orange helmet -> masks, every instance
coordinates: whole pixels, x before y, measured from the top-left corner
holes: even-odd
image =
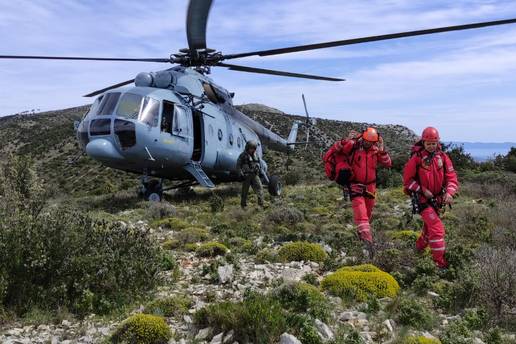
[[[422,133],[422,140],[425,141],[431,141],[438,142],[440,139],[439,134],[436,128],[432,127],[428,127],[424,129]]]
[[[371,142],[378,142],[379,138],[379,135],[376,129],[374,128],[369,127],[363,132],[362,137],[365,140]]]

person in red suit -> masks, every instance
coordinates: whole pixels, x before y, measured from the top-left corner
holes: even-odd
[[[451,204],[459,186],[458,179],[451,160],[441,149],[439,133],[434,127],[428,127],[423,130],[422,137],[412,148],[412,155],[404,167],[403,176],[404,189],[407,194],[416,193],[419,203],[419,211],[424,223],[421,234],[416,242],[416,250],[423,251],[426,247],[430,247],[433,259],[439,268],[446,269],[448,264],[445,258],[445,229],[440,217],[440,211],[446,204]]]
[[[375,203],[376,193],[376,170],[378,164],[389,169],[392,165],[391,159],[385,149],[383,140],[375,128],[367,128],[361,135],[356,132],[351,132],[348,138],[336,142],[331,149],[335,151],[336,171],[335,181],[341,185],[348,187],[354,215],[354,221],[357,227],[357,232],[359,237],[365,244],[371,258],[374,254],[373,238],[372,236],[370,222]]]

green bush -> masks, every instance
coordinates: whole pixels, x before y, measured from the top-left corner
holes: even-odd
[[[53,309],[64,307],[77,314],[84,314],[90,312],[105,313],[136,295],[153,287],[160,269],[161,249],[145,230],[129,229],[121,224],[95,220],[77,211],[67,208],[55,207],[42,211],[41,206],[45,204],[41,183],[31,171],[18,171],[18,169],[30,169],[29,165],[15,161],[3,168],[0,183],[0,287],[3,291],[0,303],[20,314],[25,313],[31,307],[38,307],[42,309]],[[16,175],[24,182],[5,178],[6,168],[12,175]]]
[[[147,215],[150,220],[160,220],[164,218],[168,218],[176,215],[177,212],[175,207],[169,203],[165,202],[147,202]]]
[[[405,325],[410,326],[417,329],[425,329],[430,330],[435,323],[435,319],[432,313],[426,309],[426,307],[417,301],[413,299],[403,298],[398,305],[398,320],[401,324]]]
[[[399,290],[399,286],[396,280],[388,273],[384,272],[372,265],[367,264],[351,267],[344,267],[338,270],[334,273],[325,277],[321,283],[321,287],[335,295],[348,300],[364,301],[371,297],[392,297],[396,296]]]
[[[210,198],[209,202],[210,204],[210,208],[213,213],[219,212],[223,211],[224,207],[224,202],[223,198],[215,194],[213,194]]]
[[[440,340],[436,339],[427,338],[423,336],[409,336],[404,338],[398,343],[401,344],[441,344]]]
[[[305,242],[294,242],[283,245],[280,249],[278,253],[279,257],[284,261],[307,261],[322,262],[328,257],[321,245],[313,243]]]
[[[299,282],[297,283],[286,283],[273,290],[272,297],[279,301],[285,309],[297,313],[306,313],[325,322],[329,318],[330,312],[329,304],[324,295],[315,287],[306,283]]]
[[[195,322],[198,326],[203,327],[209,326],[214,328],[216,332],[227,331],[234,330],[234,340],[242,343],[251,342],[257,344],[268,344],[277,343],[280,335],[287,330],[287,320],[285,312],[278,301],[267,296],[254,293],[245,296],[244,301],[237,303],[225,302],[213,304],[199,310],[195,315]]]
[[[257,252],[255,257],[255,261],[258,263],[268,263],[266,262],[274,263],[279,261],[280,259],[277,251],[271,248],[265,248]]]
[[[471,337],[472,333],[468,328],[466,322],[459,320],[457,320],[452,322],[445,328],[443,332],[439,337],[439,338],[443,344],[474,344],[473,340]]]
[[[281,225],[288,225],[292,226],[303,221],[304,219],[304,215],[301,211],[296,208],[292,207],[281,207],[271,211],[266,217],[266,222]]]
[[[185,296],[174,296],[166,298],[154,300],[145,307],[144,312],[145,313],[163,316],[167,317],[178,316],[186,314],[193,303],[191,299]]]
[[[208,242],[210,243],[201,244],[196,250],[196,254],[200,257],[213,257],[221,255],[225,255],[228,251],[228,248],[223,244],[216,242]]]
[[[159,220],[154,221],[151,225],[154,227],[158,227],[160,226],[168,229],[177,230],[181,230],[186,228],[190,226],[190,224],[181,219],[174,217],[168,217],[170,218],[166,218]]]
[[[111,343],[128,343],[151,344],[166,344],[172,336],[170,329],[164,318],[157,316],[146,314],[138,314],[132,316],[127,319],[115,330],[110,339]]]
[[[171,250],[176,249],[180,247],[180,241],[176,239],[170,239],[163,242],[162,247],[165,250]]]
[[[414,243],[417,239],[419,236],[419,232],[410,230],[403,230],[401,231],[397,231],[391,232],[389,233],[391,238],[399,240],[408,242],[414,244]]]
[[[184,229],[180,232],[176,234],[176,238],[184,244],[200,242],[207,240],[209,237],[209,233],[206,229],[198,227],[190,227]]]

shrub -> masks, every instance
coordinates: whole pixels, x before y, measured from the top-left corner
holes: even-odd
[[[169,203],[165,202],[147,202],[147,215],[150,220],[158,220],[170,217],[175,216],[177,212],[175,207]]]
[[[344,267],[338,270],[334,273],[325,277],[321,284],[322,288],[329,291],[335,295],[347,299],[354,299],[358,301],[364,301],[369,297],[392,297],[396,296],[399,290],[399,286],[396,280],[388,273],[384,272],[372,265],[367,264],[353,267]]]
[[[232,237],[227,242],[229,247],[231,248],[232,252],[250,252],[253,250],[254,246],[252,242],[250,240],[244,239],[240,237]]]
[[[215,194],[213,194],[210,198],[209,202],[211,211],[214,213],[223,211],[224,207],[224,202],[223,198]]]
[[[112,308],[153,287],[160,269],[161,251],[146,231],[128,228],[119,223],[110,223],[103,221],[97,221],[70,208],[56,207],[42,211],[42,207],[46,201],[42,183],[33,172],[25,159],[14,158],[1,169],[0,180],[0,303],[20,314],[25,313],[31,307],[50,309],[65,307],[75,313],[82,314],[89,312],[104,313],[109,312]]]
[[[313,317],[324,321],[328,319],[330,313],[329,304],[324,295],[315,287],[306,283],[300,282],[298,283],[286,283],[273,290],[272,297],[279,301],[285,309],[298,313],[305,313],[305,312]]]
[[[485,306],[497,320],[501,320],[506,316],[505,312],[516,307],[516,250],[508,248],[499,249],[488,247],[478,250],[476,257],[478,262],[476,270],[482,283],[479,284],[479,293],[480,299]]]
[[[182,315],[187,313],[189,308],[191,307],[193,303],[191,299],[185,296],[174,296],[163,299],[158,299],[153,301],[146,306],[144,312],[145,313],[169,317]]]
[[[280,258],[284,261],[307,261],[322,262],[328,257],[321,245],[313,243],[305,242],[294,242],[283,245],[280,249],[278,254]]]
[[[431,329],[431,328],[435,322],[434,316],[426,309],[424,305],[413,299],[404,298],[400,302],[398,306],[398,320],[401,324],[413,327],[417,329]]]
[[[210,242],[200,245],[196,250],[196,254],[201,257],[214,257],[220,255],[224,255],[227,253],[228,249],[225,245],[217,242]]]
[[[304,220],[304,216],[302,212],[296,208],[292,207],[281,207],[271,211],[266,217],[266,222],[283,225],[288,225],[292,226],[303,221]]]
[[[258,344],[263,344],[276,343],[280,335],[287,330],[287,318],[279,302],[272,298],[261,294],[251,293],[245,297],[243,301],[238,303],[225,302],[213,304],[199,310],[195,315],[195,323],[199,326],[205,327],[209,326],[214,328],[216,332],[227,331],[234,330],[234,340],[243,343],[250,342]]]
[[[443,332],[439,337],[443,344],[472,344],[474,343],[471,337],[472,334],[468,328],[465,322],[458,320],[452,322],[445,328]]]
[[[153,344],[164,344],[168,342],[172,335],[171,331],[164,318],[157,316],[146,314],[138,314],[132,316],[127,319],[115,330],[110,339],[112,343],[130,343]]]
[[[322,344],[323,342],[319,335],[317,330],[315,326],[314,320],[308,316],[304,314],[289,314],[287,319],[287,323],[289,328],[289,332],[296,336],[303,344]]]
[[[180,241],[176,239],[168,239],[170,240],[166,240],[162,245],[163,249],[166,250],[171,250],[176,249],[180,247]]]
[[[297,168],[293,168],[284,174],[283,179],[285,185],[295,185],[299,183],[303,180],[303,176],[302,172],[298,169]]]
[[[399,344],[441,344],[440,340],[431,338],[427,338],[423,336],[411,336],[403,338]]]
[[[279,260],[278,252],[275,250],[271,248],[265,248],[257,252],[255,257],[255,261],[258,263],[268,263],[266,262],[273,263],[278,262]]]
[[[395,239],[414,244],[414,243],[417,239],[419,236],[419,232],[410,230],[401,230],[403,231],[398,231],[390,232],[391,239]]]
[[[171,218],[166,218],[159,220],[153,222],[152,225],[154,227],[162,226],[162,227],[174,230],[181,230],[190,226],[190,224],[181,219],[174,217],[169,217]],[[157,202],[152,202],[155,203]]]
[[[208,239],[209,238],[209,234],[207,230],[203,228],[195,227],[190,227],[184,229],[180,232],[176,234],[176,238],[184,244],[193,243],[204,241]]]

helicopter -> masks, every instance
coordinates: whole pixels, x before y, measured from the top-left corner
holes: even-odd
[[[180,50],[166,58],[123,58],[101,57],[44,56],[0,55],[0,59],[24,59],[150,62],[174,64],[171,68],[155,72],[141,72],[133,79],[121,82],[90,93],[84,97],[96,97],[88,112],[75,125],[77,139],[81,148],[90,157],[109,167],[142,175],[142,193],[147,200],[160,201],[165,190],[198,185],[212,189],[216,184],[241,180],[236,161],[248,141],[257,142],[257,153],[261,161],[260,177],[272,196],[279,196],[282,192],[281,182],[278,176],[269,176],[267,164],[262,158],[265,148],[286,152],[292,151],[297,144],[306,144],[306,142],[296,142],[299,125],[313,126],[314,122],[309,120],[304,95],[303,101],[307,118],[306,123],[294,121],[288,138],[284,138],[236,109],[233,104],[234,93],[217,84],[208,76],[212,67],[221,67],[234,71],[318,80],[340,82],[346,79],[332,77],[297,73],[230,64],[223,61],[252,56],[268,56],[402,38],[516,23],[516,18],[404,32],[233,54],[226,54],[208,47],[206,40],[207,22],[213,0],[189,0],[186,18],[186,32],[188,47]],[[175,186],[164,188],[164,180],[179,181]]]

